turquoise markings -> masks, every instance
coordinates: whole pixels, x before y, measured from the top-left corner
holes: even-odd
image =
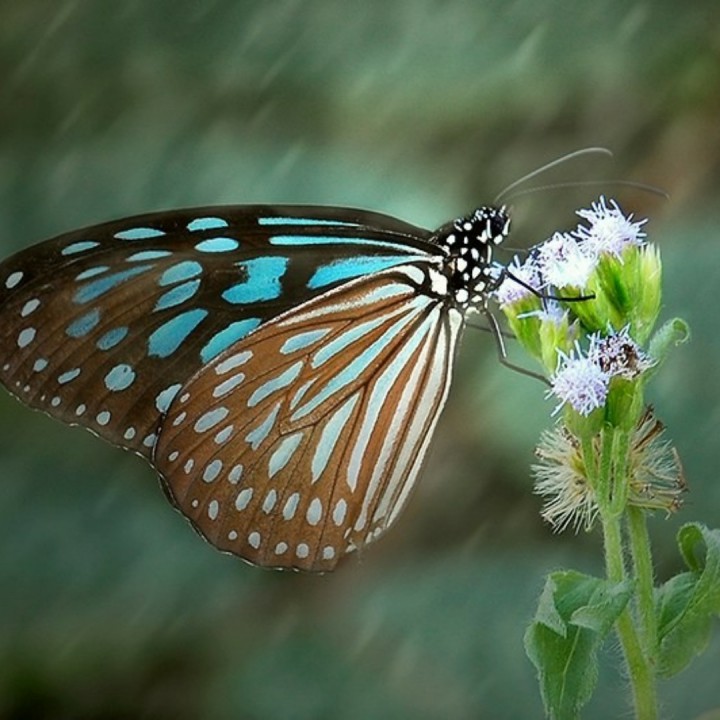
[[[220,218],[207,216],[209,217],[196,218],[187,224],[187,228],[189,231],[196,232],[228,227],[229,225],[226,221]]]
[[[118,392],[127,389],[134,382],[136,375],[134,370],[130,365],[122,363],[115,366],[107,373],[104,379],[104,383],[108,390],[112,392]]]
[[[279,298],[283,292],[280,281],[288,269],[288,259],[284,257],[261,257],[238,263],[238,267],[245,270],[246,279],[242,282],[230,287],[222,293],[223,299],[233,304],[246,304],[255,302],[268,301]]]
[[[195,249],[200,252],[211,253],[216,253],[229,252],[237,249],[241,245],[236,239],[225,237],[216,237],[204,240],[196,244]]]
[[[154,228],[144,227],[137,227],[115,233],[114,238],[122,240],[140,240],[161,237],[166,234],[162,231]]]
[[[308,282],[308,288],[313,289],[321,288],[334,283],[370,274],[412,261],[423,260],[422,256],[397,255],[395,256],[375,257],[363,255],[334,261],[318,267]]]
[[[292,225],[305,225],[340,226],[357,227],[361,223],[327,219],[303,218],[297,217],[275,216],[259,217],[257,221],[259,225],[273,226]]]
[[[269,244],[279,246],[304,246],[338,244],[341,245],[359,245],[370,248],[384,248],[391,249],[398,253],[406,253],[407,256],[416,256],[418,252],[417,248],[412,248],[396,243],[364,237],[352,237],[321,235],[276,235],[269,238]]]
[[[72,301],[78,304],[82,304],[96,299],[130,279],[146,272],[154,267],[154,265],[141,265],[132,267],[126,270],[111,274],[86,284],[76,291]]]
[[[201,354],[202,361],[206,363],[210,361],[233,344],[244,337],[261,324],[260,318],[247,318],[233,323],[232,323],[214,335],[202,349]]]
[[[178,263],[172,266],[163,272],[158,281],[159,286],[164,286],[184,281],[198,276],[202,274],[203,268],[199,262],[187,260]]]
[[[96,346],[100,351],[106,351],[115,347],[127,337],[130,328],[124,326],[111,329],[98,339]]]
[[[177,306],[190,299],[197,293],[200,285],[200,279],[191,280],[175,286],[163,294],[158,300],[153,311],[158,311]]]
[[[66,335],[75,338],[79,338],[83,337],[93,330],[98,324],[100,320],[100,311],[96,308],[74,320],[65,330]]]
[[[206,309],[194,309],[176,316],[156,329],[148,338],[148,355],[163,358],[169,357],[181,346],[188,337],[209,314]]]
[[[96,247],[101,243],[94,241],[80,241],[71,244],[67,246],[61,250],[61,254],[66,256],[79,253]]]

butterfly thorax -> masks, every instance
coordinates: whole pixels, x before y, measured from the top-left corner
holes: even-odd
[[[509,234],[510,219],[505,208],[481,207],[469,215],[455,220],[439,229],[432,239],[447,252],[447,260],[444,266],[444,274],[447,281],[446,294],[460,310],[484,307],[489,293],[497,282],[497,274],[493,270],[493,251]]]

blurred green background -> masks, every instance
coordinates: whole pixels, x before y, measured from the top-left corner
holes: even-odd
[[[666,269],[665,318],[682,314],[694,328],[693,342],[674,353],[649,393],[683,458],[691,490],[679,516],[652,520],[659,580],[680,569],[672,538],[682,522],[695,519],[720,527],[720,484],[715,476],[720,416],[719,260],[720,40],[716,0],[627,2],[365,0],[361,3],[213,0],[3,0],[0,4],[0,250],[3,256],[63,231],[121,216],[186,205],[258,202],[333,204],[368,207],[432,228],[493,198],[504,186],[542,163],[585,145],[612,148],[615,159],[585,158],[557,169],[547,181],[628,179],[652,183],[669,191],[670,200],[612,185],[566,189],[514,200],[514,245],[526,246],[575,223],[573,212],[604,191],[649,221],[649,236],[661,246]],[[152,472],[142,461],[0,396],[0,718],[537,718],[543,715],[533,671],[521,643],[547,571],[565,566],[601,573],[598,533],[556,536],[541,522],[529,475],[534,445],[553,408],[540,384],[500,367],[487,334],[467,332],[455,383],[418,490],[403,517],[385,539],[329,576],[316,577],[254,569],[205,545],[168,505]],[[686,674],[661,686],[666,717],[694,718],[720,705],[719,634]],[[612,641],[602,659],[600,685],[585,718],[628,717],[628,701],[617,644]]]

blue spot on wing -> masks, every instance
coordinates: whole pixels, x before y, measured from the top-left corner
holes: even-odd
[[[182,386],[178,383],[168,387],[157,394],[155,401],[155,405],[159,412],[165,413]]]
[[[201,357],[203,362],[207,363],[234,343],[244,337],[261,324],[261,318],[248,318],[243,320],[232,323],[222,330],[214,335],[201,351]]]
[[[89,283],[80,288],[75,294],[73,299],[75,303],[82,304],[88,302],[97,298],[128,280],[153,268],[153,265],[142,265],[129,268],[129,269],[109,275]]]
[[[66,329],[66,334],[71,337],[80,338],[88,334],[93,328],[97,326],[100,320],[100,312],[97,308],[78,318],[71,323]]]
[[[209,313],[204,309],[194,309],[176,316],[156,329],[148,338],[148,355],[163,358],[169,357],[178,349],[192,332]]]
[[[276,216],[258,217],[258,225],[305,225],[342,226],[357,227],[360,223],[328,219],[301,218],[297,217]]]
[[[109,266],[98,266],[96,267],[90,268],[78,274],[75,279],[78,281],[85,280],[103,273],[109,270]]]
[[[160,237],[166,234],[162,231],[153,228],[145,227],[139,227],[117,232],[114,234],[114,238],[122,240],[140,240]]]
[[[97,341],[96,346],[99,350],[106,351],[111,349],[116,346],[125,339],[129,331],[128,327],[123,326],[112,329],[107,332]]]
[[[62,250],[61,249],[61,254],[66,256],[82,252],[92,248],[96,247],[101,243],[94,241],[79,241],[67,246]]]
[[[238,263],[239,267],[244,268],[248,277],[242,282],[230,287],[222,293],[223,299],[233,304],[244,304],[277,299],[281,295],[282,291],[280,280],[288,269],[288,259],[283,257],[261,257]]]
[[[180,304],[193,297],[196,293],[200,285],[200,279],[191,280],[175,286],[163,294],[158,300],[154,308],[154,311],[166,309]]]
[[[236,239],[225,237],[217,237],[204,240],[196,244],[195,249],[200,252],[217,253],[233,251],[239,247],[239,243]]]
[[[216,217],[204,217],[195,219],[188,223],[187,226],[188,230],[193,231],[201,231],[228,227],[228,223],[223,219]]]
[[[203,273],[203,268],[201,264],[195,261],[186,260],[178,263],[172,266],[163,272],[158,281],[159,286],[164,286],[190,279]]]
[[[143,261],[167,257],[172,255],[172,252],[167,250],[148,250],[146,251],[141,251],[133,254],[126,258],[126,261],[131,262]]]
[[[135,372],[131,366],[123,363],[115,366],[105,375],[104,382],[107,389],[113,392],[118,392],[127,389],[134,381],[136,376]]]
[[[415,260],[422,260],[423,256],[388,256],[382,257],[359,256],[351,258],[338,260],[318,267],[308,282],[308,288],[312,289],[321,288],[333,283],[373,273]]]
[[[323,235],[276,235],[269,238],[270,245],[285,246],[306,246],[336,244],[343,245],[360,245],[369,248],[376,248],[391,249],[399,253],[405,253],[409,256],[416,256],[419,251],[415,248],[409,247],[403,244],[363,237],[350,237]]]
[[[57,380],[59,384],[65,384],[77,378],[81,373],[81,369],[76,368],[72,370],[64,373],[58,376]]]

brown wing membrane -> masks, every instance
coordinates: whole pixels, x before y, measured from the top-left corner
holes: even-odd
[[[339,274],[325,285],[311,284],[318,267],[363,256],[363,242],[373,243],[373,256],[405,255],[418,257],[438,250],[426,241],[430,233],[386,216],[351,209],[280,206],[236,206],[189,209],[138,216],[70,232],[23,251],[0,263],[0,382],[23,402],[70,424],[81,424],[111,442],[150,457],[155,440],[158,423],[175,393],[210,358],[260,324],[346,280]]]
[[[271,320],[218,356],[183,386],[164,417],[153,460],[174,503],[212,545],[260,565],[316,571],[332,570],[341,557],[377,538],[395,518],[413,486],[434,427],[447,396],[456,341],[462,325],[461,314],[444,306],[441,301],[419,293],[426,272],[413,265],[405,265],[348,283]]]

